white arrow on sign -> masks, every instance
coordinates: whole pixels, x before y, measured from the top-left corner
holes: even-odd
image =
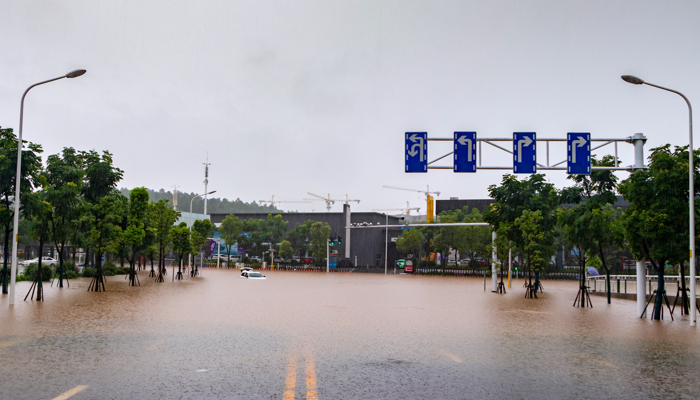
[[[424,159],[423,144],[423,138],[414,134],[408,138],[414,143],[419,140],[419,143],[414,144],[411,146],[411,150],[407,153],[412,157],[416,155],[416,154],[420,153],[420,159],[421,163]],[[414,150],[417,146],[418,147],[418,151]]]
[[[471,162],[472,160],[472,140],[467,138],[466,136],[462,136],[456,141],[462,145],[467,145],[468,147],[468,161]]]
[[[578,139],[573,141],[572,143],[573,147],[572,152],[572,163],[576,165],[576,147],[583,147],[587,143],[586,139],[581,136],[578,136]]]
[[[523,140],[518,141],[518,163],[522,162],[522,147],[526,147],[530,145],[533,141],[532,140],[529,136],[524,136]]]

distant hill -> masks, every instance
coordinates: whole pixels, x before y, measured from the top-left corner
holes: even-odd
[[[216,213],[252,213],[281,212],[275,207],[259,204],[254,201],[249,203],[238,199],[232,201],[225,198],[210,198],[207,199],[207,211],[209,214]],[[192,193],[178,192],[178,202],[177,211],[189,212],[190,202],[196,194]],[[162,199],[166,199],[172,202],[173,198],[172,191],[165,191],[163,188],[158,191],[147,189],[149,193],[151,202],[156,202]],[[204,203],[203,198],[196,198],[192,204],[192,209],[193,213],[203,213]],[[121,193],[128,197],[130,189],[124,188],[120,188]]]

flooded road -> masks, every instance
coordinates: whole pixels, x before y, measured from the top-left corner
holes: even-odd
[[[140,287],[129,287],[123,276],[108,277],[106,293],[86,293],[89,278],[72,279],[70,289],[45,288],[45,303],[22,301],[30,283],[18,283],[16,307],[9,309],[7,296],[0,298],[0,399],[10,399],[126,399],[322,399],[623,398],[700,398],[700,331],[688,326],[687,316],[657,322],[637,318],[635,301],[613,299],[609,306],[603,297],[591,296],[594,309],[572,308],[578,283],[567,281],[543,281],[545,291],[538,300],[525,299],[521,281],[515,281],[505,296],[483,291],[483,279],[474,278],[266,271],[267,280],[242,280],[236,270],[206,270],[203,277],[172,283],[169,269],[165,283],[155,283],[142,272]]]

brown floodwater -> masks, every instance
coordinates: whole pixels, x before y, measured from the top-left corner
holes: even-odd
[[[45,302],[21,301],[30,286],[26,281],[17,284],[17,304],[10,309],[7,296],[0,297],[0,399],[52,399],[73,389],[72,399],[399,399],[546,398],[700,398],[700,332],[688,326],[687,316],[660,322],[637,318],[635,301],[613,299],[609,306],[603,297],[591,296],[594,309],[572,308],[578,283],[567,281],[543,281],[545,292],[537,299],[525,299],[521,281],[514,281],[506,296],[483,291],[483,279],[476,278],[334,273],[264,271],[267,280],[240,279],[238,270],[205,270],[202,277],[173,282],[170,269],[164,283],[156,283],[141,272],[141,287],[129,287],[123,276],[107,277],[107,293],[86,293],[89,278],[72,279],[70,288],[45,287]]]

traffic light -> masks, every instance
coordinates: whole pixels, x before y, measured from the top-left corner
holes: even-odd
[[[337,243],[338,245],[342,245],[342,240],[341,236],[338,236],[337,239]]]
[[[334,246],[335,244],[335,238],[333,237],[330,238],[330,242],[329,244],[330,246]]]

